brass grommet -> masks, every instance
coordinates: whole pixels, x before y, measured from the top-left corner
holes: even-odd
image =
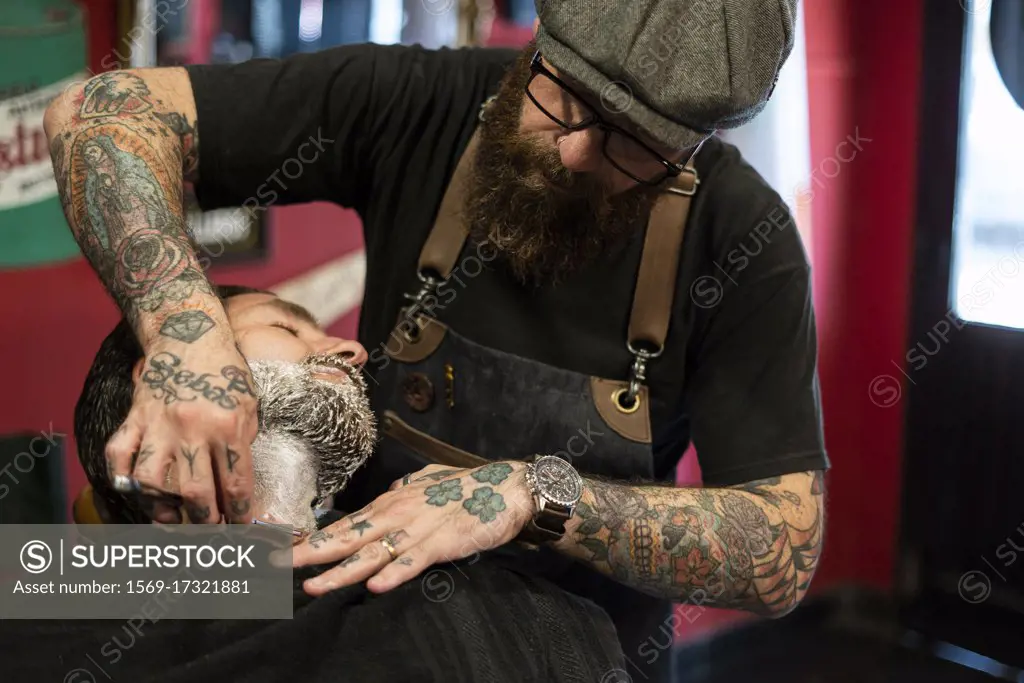
[[[641,401],[640,396],[636,395],[631,406],[627,407],[622,404],[620,398],[629,392],[627,388],[621,388],[616,390],[612,394],[612,401],[617,409],[624,414],[631,414],[635,412],[639,409]]]
[[[421,328],[415,323],[411,323],[410,327],[400,326],[400,335],[405,341],[411,344],[416,344],[420,339]]]

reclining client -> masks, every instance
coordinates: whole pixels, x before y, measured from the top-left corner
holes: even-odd
[[[301,589],[302,581],[330,566],[295,569],[293,620],[184,620],[168,618],[126,621],[109,620],[27,621],[0,620],[0,652],[9,680],[121,680],[174,682],[219,681],[355,681],[611,681],[624,674],[626,664],[612,622],[595,604],[484,554],[438,569],[432,581],[444,583],[442,594],[428,591],[425,578],[375,596],[361,584],[312,598]],[[337,513],[314,515],[316,506],[327,504],[371,453],[376,431],[359,368],[367,352],[354,342],[328,336],[305,309],[267,292],[225,285],[219,291],[243,355],[251,367],[259,402],[260,429],[252,450],[255,480],[254,516],[267,515],[308,532],[332,522]],[[122,320],[102,343],[87,376],[75,411],[75,437],[101,519],[111,523],[145,523],[150,520],[138,497],[123,495],[113,487],[105,467],[104,446],[127,416],[135,386],[142,382],[165,393],[169,400],[187,400],[204,386],[174,373],[175,357],[155,355],[146,362],[129,326]],[[187,468],[166,472],[165,489],[177,493],[188,486],[191,474]],[[205,519],[204,510],[183,509],[180,520]],[[182,320],[179,336],[196,333],[191,323]]]

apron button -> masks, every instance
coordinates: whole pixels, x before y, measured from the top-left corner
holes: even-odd
[[[416,412],[424,412],[428,410],[432,407],[434,400],[434,391],[432,383],[426,375],[418,372],[413,372],[404,381],[403,386],[404,398],[407,404]]]

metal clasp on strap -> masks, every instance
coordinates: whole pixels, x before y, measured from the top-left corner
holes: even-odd
[[[692,181],[686,187],[680,187],[680,181],[678,180],[665,188],[666,192],[683,196],[694,196],[700,183],[700,180],[695,169],[689,168],[684,168],[679,175],[685,175],[692,176]]]
[[[667,192],[683,196],[692,196],[696,194],[700,181],[699,176],[695,168],[694,163],[697,155],[701,150],[706,139],[700,142],[691,153],[689,158],[685,164],[680,168],[680,172],[673,183],[665,188]],[[689,182],[680,178],[687,175]]]
[[[635,345],[631,339],[627,344],[627,348],[634,357],[630,372],[628,389],[623,392],[617,392],[616,399],[616,404],[619,409],[628,412],[632,412],[638,407],[639,395],[642,386],[645,380],[648,361],[661,355],[663,348],[659,347],[653,350]]]
[[[400,331],[407,341],[412,342],[417,339],[421,328],[419,320],[422,313],[427,310],[426,303],[427,297],[433,296],[438,286],[445,281],[428,272],[418,271],[417,275],[421,283],[419,290],[413,296],[407,293],[403,296],[412,302],[401,310],[402,319],[398,326]]]

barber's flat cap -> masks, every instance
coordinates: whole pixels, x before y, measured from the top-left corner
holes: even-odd
[[[792,51],[798,0],[536,0],[540,24],[536,43],[542,55],[561,72],[600,97],[604,109],[621,114],[662,143],[680,149],[692,146],[715,131],[739,126],[761,111],[772,93],[781,67]]]

